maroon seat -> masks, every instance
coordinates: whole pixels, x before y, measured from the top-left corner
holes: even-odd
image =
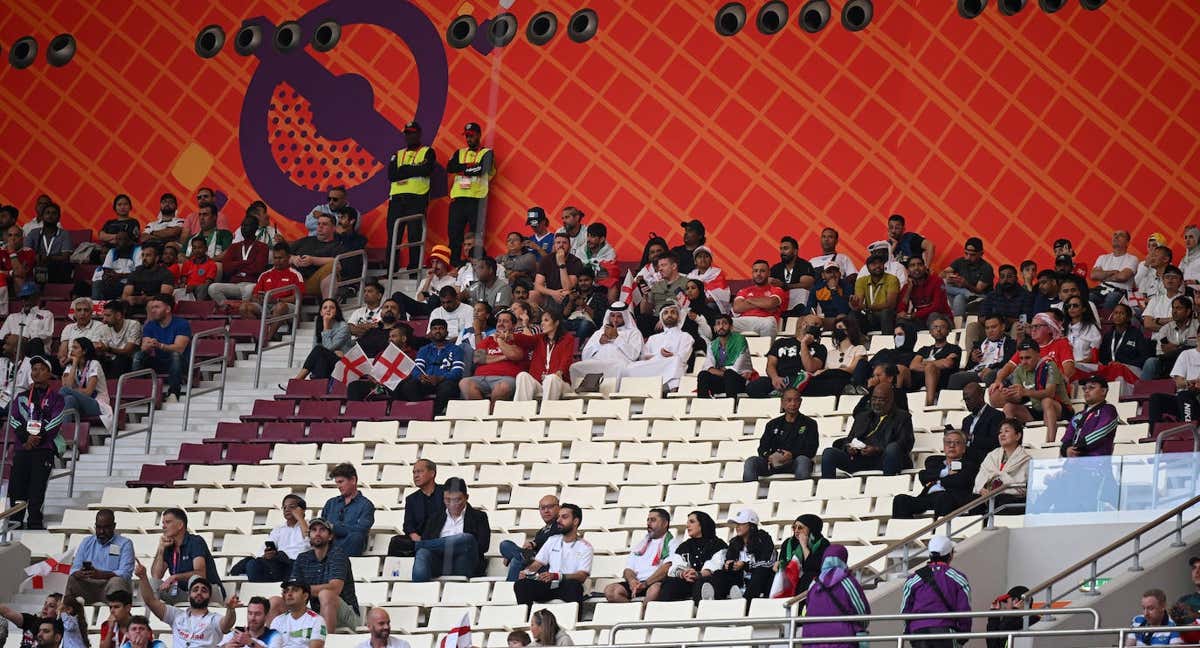
[[[340,416],[341,410],[341,401],[311,400],[300,400],[299,405],[298,412],[292,417],[294,420],[308,422],[331,421],[335,420]]]
[[[1173,379],[1169,378],[1165,379],[1141,380],[1134,384],[1132,392],[1128,400],[1144,401],[1148,401],[1151,394],[1158,393],[1174,393],[1176,390]]]
[[[200,464],[221,464],[222,447],[221,443],[182,443],[180,447],[178,458],[166,462],[170,464],[183,464],[187,465]]]
[[[123,402],[148,398],[152,395],[154,379],[146,378],[133,378],[125,381],[121,396]],[[115,402],[117,387],[117,380],[108,380],[108,390],[115,406]],[[165,391],[159,378],[160,387],[156,407],[161,407]]]
[[[95,264],[80,264],[75,267],[73,277],[74,281],[89,282],[93,279],[95,269],[99,266]]]
[[[433,400],[410,402],[400,401],[393,401],[390,409],[389,418],[402,422],[413,421],[428,421],[433,420]]]
[[[93,239],[93,233],[91,229],[76,229],[74,230],[66,230],[72,244],[72,245],[77,246],[82,243],[87,242],[91,242]]]
[[[226,324],[226,320],[222,318],[202,317],[196,318],[187,318],[190,326],[193,333],[197,333],[215,328],[220,328]]]
[[[230,334],[233,339],[240,341],[257,341],[260,331],[260,319],[234,319],[230,321]]]
[[[284,394],[274,396],[277,400],[290,399],[302,400],[305,399],[318,399],[322,398],[326,395],[328,388],[328,381],[324,380],[315,380],[297,379],[293,378],[288,381]]]
[[[60,431],[60,433],[66,441],[78,440],[79,452],[82,454],[87,452],[90,445],[90,428],[91,424],[88,419],[78,423],[78,430],[73,422],[69,421],[65,421]]]
[[[74,285],[67,283],[49,283],[44,285],[42,295],[44,299],[53,300],[70,300]]]
[[[246,422],[242,423],[232,422],[219,422],[217,426],[216,435],[205,441],[220,442],[248,442],[257,440],[259,435],[259,424],[255,422]]]
[[[301,422],[269,422],[264,424],[262,436],[257,440],[261,443],[298,443],[304,441],[305,425]]]
[[[143,464],[138,479],[127,481],[126,486],[131,488],[142,487],[150,488],[171,486],[176,480],[182,479],[186,468],[184,464],[178,463],[167,465]]]
[[[368,267],[387,267],[387,253],[386,248],[370,248],[366,248],[366,254]]]
[[[254,402],[251,414],[240,417],[243,422],[264,422],[290,419],[294,413],[296,400],[267,400],[259,399]]]
[[[236,465],[245,464],[256,464],[268,459],[270,455],[271,444],[232,444],[227,447],[226,455],[224,463]]]
[[[69,318],[71,315],[71,301],[45,300],[42,307],[53,314],[56,319],[63,318]]]
[[[379,401],[347,401],[344,413],[334,419],[338,421],[379,421],[388,419],[387,411],[389,405],[388,401],[383,400]]]
[[[349,437],[352,433],[352,423],[348,422],[319,422],[310,424],[308,435],[303,441],[312,443],[335,442],[339,442]]]
[[[332,379],[328,381],[328,391],[322,398],[329,400],[336,400],[345,401],[347,397],[347,388],[345,384]]]
[[[236,350],[232,340],[226,353],[223,339],[206,337],[199,340],[196,344],[196,360],[199,361],[220,357],[224,352],[226,357],[226,364],[231,366],[237,361]]]
[[[193,300],[186,300],[176,302],[173,313],[185,318],[205,318],[214,315],[215,302],[208,300],[199,301]]]

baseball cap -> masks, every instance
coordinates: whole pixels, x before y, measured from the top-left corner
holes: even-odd
[[[209,591],[211,594],[212,587],[209,581],[205,577],[197,575],[194,575],[189,579],[188,584],[188,591],[197,584],[203,584]]]
[[[319,525],[323,526],[331,532],[334,530],[334,525],[330,522],[324,518],[320,517],[315,517],[308,522],[308,526]]]
[[[869,254],[867,259],[867,263],[869,263],[877,261],[883,263],[887,263],[889,256],[887,252],[883,250],[875,250]]]
[[[700,221],[695,219],[681,222],[682,228],[686,230],[692,230],[703,236],[706,232],[704,224]]]
[[[1059,238],[1054,241],[1052,248],[1056,248],[1066,246],[1073,247],[1070,240],[1065,238]]]
[[[528,225],[539,221],[543,221],[547,220],[546,212],[541,206],[534,206],[527,209],[527,217],[526,221]]]
[[[1165,276],[1169,274],[1176,275],[1182,277],[1183,273],[1181,269],[1177,266],[1173,265],[1167,265],[1163,270],[1163,275]]]
[[[290,579],[282,582],[281,585],[281,590],[286,590],[291,587],[299,588],[308,593],[312,593],[309,584],[295,579]]]
[[[403,132],[406,133],[415,132],[419,132],[422,130],[420,124],[415,121],[410,121],[404,125]]]
[[[1010,599],[1017,599],[1023,597],[1030,591],[1028,587],[1018,585],[1013,587],[1008,590],[1007,594]]]
[[[47,368],[51,368],[52,366],[48,360],[44,357],[40,355],[29,356],[28,361],[31,367],[34,364],[41,364],[47,367]]]
[[[964,247],[967,248],[973,248],[979,252],[983,252],[983,248],[984,249],[982,240],[978,237],[971,237],[966,240]]]
[[[1149,246],[1157,246],[1166,244],[1166,237],[1162,233],[1157,232],[1150,234],[1147,240]]]
[[[840,272],[840,267],[837,263],[831,262],[824,266],[823,270],[834,270]]]
[[[940,556],[948,556],[954,551],[954,545],[949,537],[942,535],[932,537],[928,544],[928,548],[931,554],[937,554]]]
[[[30,281],[23,284],[18,296],[22,298],[38,295],[41,293],[39,287],[34,281]]]
[[[729,522],[737,524],[753,524],[757,525],[759,522],[759,517],[755,511],[748,508],[744,508],[737,511],[737,513],[729,518]]]
[[[482,133],[481,128],[479,124],[474,122],[468,122],[464,127],[464,133],[474,132],[475,133]]]
[[[713,256],[711,249],[703,245],[701,245],[696,247],[693,251],[693,257],[694,257],[702,253],[707,254],[711,257]]]
[[[888,241],[884,240],[878,240],[868,244],[867,249],[868,254],[872,254],[879,251],[886,252],[890,251],[890,245]]]

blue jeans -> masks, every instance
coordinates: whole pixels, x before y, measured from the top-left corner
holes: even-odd
[[[523,547],[509,540],[500,542],[499,549],[501,556],[509,561],[508,570],[507,581],[514,582],[518,580],[525,565]]]
[[[562,324],[565,329],[573,333],[580,342],[580,344],[586,343],[597,329],[597,325],[589,319],[565,319]]]
[[[974,294],[969,289],[950,285],[945,285],[945,291],[951,307],[954,316],[960,316],[965,315],[968,301]]]
[[[66,388],[61,388],[60,393],[64,398],[67,408],[73,408],[78,412],[81,419],[100,416],[101,411],[98,403],[95,398],[74,389]]]
[[[478,559],[478,543],[473,535],[465,533],[449,537],[418,541],[415,545],[416,551],[412,574],[412,582],[427,582],[444,575],[453,575],[470,577],[475,575]]]
[[[139,350],[133,356],[133,371],[150,367],[161,373],[167,373],[168,393],[172,393],[178,396],[182,391],[182,382],[185,375],[187,359],[183,353],[177,352],[156,351],[154,356],[146,352]]]

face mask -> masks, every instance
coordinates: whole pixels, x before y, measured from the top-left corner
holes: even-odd
[[[906,338],[904,335],[894,335],[894,342],[895,348],[901,348],[905,344]]]
[[[832,333],[832,337],[835,342],[839,343],[847,338],[847,332],[842,329],[835,329]]]

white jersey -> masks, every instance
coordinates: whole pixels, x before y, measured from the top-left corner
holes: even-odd
[[[535,560],[547,566],[549,572],[567,575],[582,571],[590,574],[593,558],[593,548],[586,540],[578,537],[574,541],[566,542],[562,535],[554,535],[547,540],[537,554]],[[552,581],[551,588],[557,587],[561,581]]]
[[[410,644],[404,640],[394,636],[389,636],[387,644],[387,648],[411,648]],[[367,639],[358,644],[355,648],[373,648],[371,644],[371,640]]]
[[[162,620],[172,627],[172,648],[217,648],[222,637],[220,626],[222,615],[210,611],[202,615],[193,615],[189,609],[183,609],[169,606],[165,609]]]
[[[296,618],[289,612],[282,613],[271,622],[271,629],[276,631],[282,636],[283,648],[308,648],[310,641],[318,640],[324,641],[328,633],[323,618],[311,609],[306,609],[300,617]]]

